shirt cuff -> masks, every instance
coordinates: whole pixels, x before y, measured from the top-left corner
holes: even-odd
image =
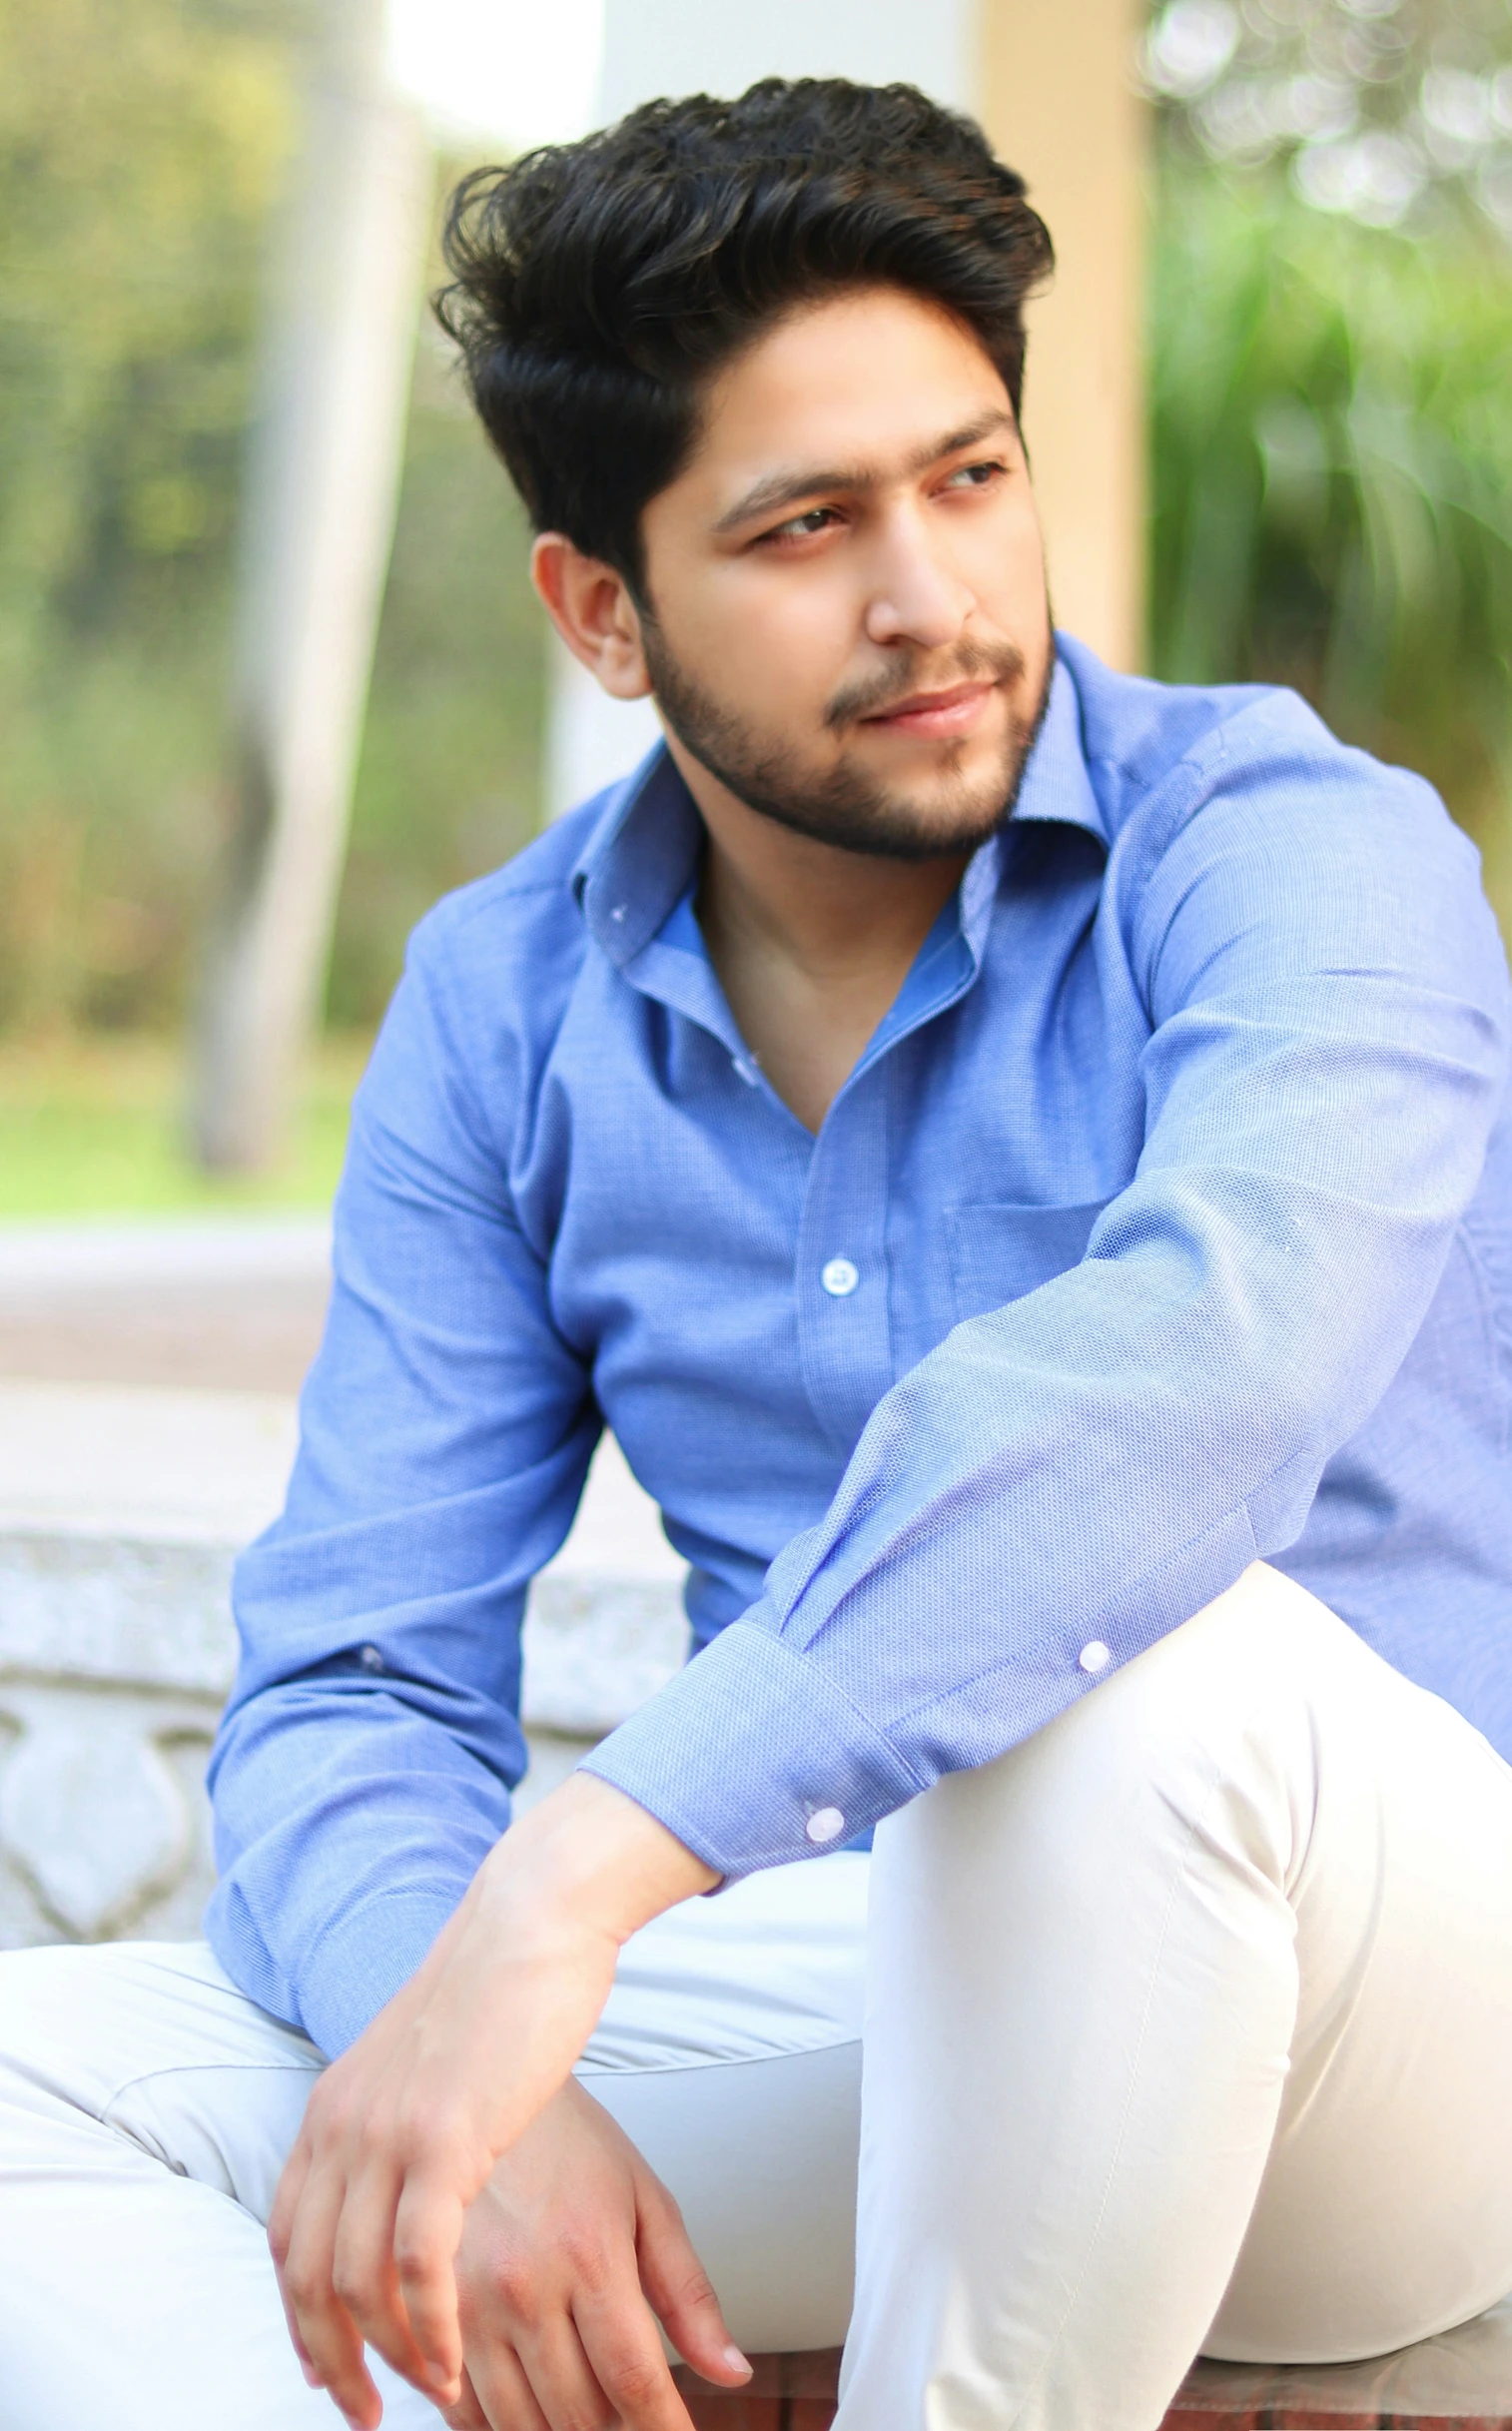
[[[924,1788],[870,1721],[842,1694],[817,1664],[748,1615],[725,1629],[673,1679],[583,1760],[581,1767],[631,1797],[726,1880],[824,1853],[867,1830]]]

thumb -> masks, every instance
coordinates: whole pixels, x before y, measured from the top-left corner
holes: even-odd
[[[689,2240],[676,2201],[648,2169],[636,2171],[637,2256],[642,2287],[668,2338],[687,2363],[704,2378],[727,2387],[740,2387],[750,2378],[752,2367],[731,2336],[712,2285]]]

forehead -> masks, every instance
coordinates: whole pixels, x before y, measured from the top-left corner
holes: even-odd
[[[778,472],[854,470],[882,478],[917,459],[921,446],[1010,405],[1004,382],[975,334],[934,303],[891,287],[850,292],[795,309],[743,351],[711,384],[694,452],[675,483],[717,514],[754,482]]]

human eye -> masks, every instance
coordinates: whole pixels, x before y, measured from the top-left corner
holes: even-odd
[[[942,486],[948,491],[958,492],[969,489],[981,489],[991,486],[996,480],[1006,476],[1008,466],[1000,459],[982,459],[960,466],[948,476]]]
[[[826,505],[812,507],[790,517],[760,535],[760,541],[765,544],[784,545],[810,538],[839,522],[840,518],[835,508]]]

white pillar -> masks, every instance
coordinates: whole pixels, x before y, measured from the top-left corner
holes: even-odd
[[[386,82],[382,0],[324,0],[323,40],[268,331],[263,405],[244,487],[237,687],[239,805],[225,901],[213,945],[200,1040],[194,1123],[201,1157],[215,1168],[258,1168],[279,1145],[301,1051],[318,1009],[345,850],[351,794],[397,498],[430,180],[429,145],[418,114]]]
[[[1123,670],[1140,666],[1143,636],[1145,450],[1142,350],[1146,113],[1135,89],[1133,65],[1142,0],[980,0],[980,76],[976,109],[999,155],[1024,174],[1057,248],[1055,285],[1030,310],[1024,421],[1047,544],[1053,601],[1059,622]]]
[[[705,91],[732,98],[761,76],[843,75],[862,82],[909,81],[956,107],[971,107],[976,61],[976,24],[973,0],[766,0],[757,8],[734,5],[734,0],[606,0],[604,49],[597,121],[606,125],[646,99]],[[632,767],[660,732],[649,703],[622,704],[611,701],[562,649],[553,655],[545,790],[548,813],[553,816]]]

